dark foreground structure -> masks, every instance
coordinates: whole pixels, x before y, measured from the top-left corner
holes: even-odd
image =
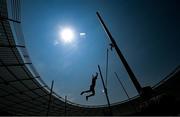
[[[108,110],[109,110],[107,105],[97,106],[85,106],[76,104],[69,101],[61,97],[54,92],[44,83],[39,75],[36,71],[28,55],[24,41],[23,34],[21,29],[20,12],[20,0],[0,0],[0,115],[110,115]],[[111,109],[112,115],[180,115],[180,95],[179,91],[180,87],[180,68],[179,66],[161,81],[153,87],[153,91],[152,96],[147,99],[137,96],[134,97],[129,100],[126,100],[122,102],[111,104]]]

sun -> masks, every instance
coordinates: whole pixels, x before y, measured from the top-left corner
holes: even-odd
[[[60,37],[63,42],[67,43],[71,43],[74,39],[74,31],[70,28],[65,28],[61,30],[60,33]]]

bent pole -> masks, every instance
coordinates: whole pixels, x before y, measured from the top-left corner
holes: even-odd
[[[112,115],[111,106],[110,108],[110,103],[108,95],[107,88],[106,89],[105,85],[101,71],[99,64],[98,66],[98,70],[99,68],[100,75],[102,82],[104,90],[106,97],[108,105],[109,110],[111,115]]]
[[[96,12],[98,18],[104,29],[108,36],[116,51],[126,70],[135,87],[139,94],[141,94],[142,88],[134,74],[131,69],[123,55],[120,50],[116,43],[116,42],[113,38],[110,32],[106,26],[103,20],[98,12]]]

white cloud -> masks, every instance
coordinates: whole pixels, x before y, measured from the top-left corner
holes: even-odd
[[[83,32],[79,34],[81,38],[86,38],[86,33],[83,33]]]

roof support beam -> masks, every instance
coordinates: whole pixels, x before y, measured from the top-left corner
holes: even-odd
[[[33,64],[31,63],[19,63],[21,64],[17,63],[19,64],[6,64],[0,65],[0,67],[5,67],[18,66],[23,66]]]
[[[0,84],[4,84],[9,85],[9,83],[16,82],[29,80],[33,80],[41,77],[39,76],[32,78],[21,79],[8,81],[0,82]],[[0,77],[1,79],[3,78],[1,77]]]
[[[20,47],[21,48],[25,48],[25,46],[19,45],[0,45],[0,47],[11,48],[16,48]]]
[[[19,21],[15,20],[5,17],[0,17],[0,21],[10,21],[18,23],[22,23]]]
[[[13,96],[18,94],[22,94],[22,95],[26,92],[30,92],[36,90],[41,89],[45,87],[46,87],[48,86],[43,86],[41,87],[40,87],[32,89],[28,90],[30,89],[26,90],[25,90],[13,93],[10,93],[6,95],[0,96],[0,98],[4,98],[8,96],[12,96],[11,95]],[[6,92],[8,91],[3,90],[5,89],[0,88],[1,89]]]

